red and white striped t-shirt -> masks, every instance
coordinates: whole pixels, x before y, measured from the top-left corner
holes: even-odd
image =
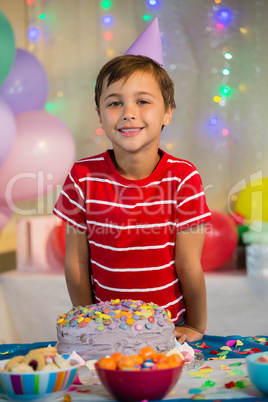
[[[96,301],[104,301],[123,298],[153,302],[170,310],[174,323],[185,315],[185,307],[179,281],[175,271],[174,258],[176,233],[207,221],[211,219],[211,214],[207,206],[201,179],[196,169],[190,162],[176,158],[160,150],[161,159],[156,168],[147,178],[139,180],[130,180],[120,176],[111,159],[112,150],[108,150],[102,154],[77,161],[69,173],[53,212],[67,223],[81,230],[87,230],[90,253],[92,277],[92,285]]]

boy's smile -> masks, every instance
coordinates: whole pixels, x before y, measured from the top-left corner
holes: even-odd
[[[100,107],[99,112],[101,125],[110,141],[112,142],[115,154],[124,153],[136,154],[146,149],[147,157],[150,153],[150,150],[155,153],[158,148],[162,125],[168,125],[171,119],[172,113],[172,109],[165,110],[163,97],[158,83],[153,75],[148,72],[134,72],[127,80],[122,79],[113,83],[107,87],[106,82],[104,83],[103,90],[100,97]]]

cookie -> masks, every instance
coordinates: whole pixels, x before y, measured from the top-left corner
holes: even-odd
[[[16,356],[12,358],[7,363],[5,367],[4,371],[10,371],[10,370],[14,364],[18,364],[21,363],[21,362],[24,358],[24,356]]]
[[[34,371],[32,367],[24,363],[17,363],[15,364],[11,367],[10,372],[16,372],[14,373],[19,372],[21,373],[26,372],[32,372]]]
[[[35,372],[36,371],[41,370],[45,365],[46,364],[44,355],[43,355],[40,353],[36,352],[36,350],[31,350],[24,358],[21,362],[22,363],[27,364],[33,368]]]
[[[70,365],[62,356],[58,355],[54,358],[54,363],[61,369],[70,367]]]
[[[35,349],[35,351],[45,356],[46,357],[55,357],[57,355],[57,351],[56,347],[43,347],[45,348],[41,348]]]
[[[56,364],[52,363],[48,363],[50,364],[47,364],[43,367],[41,371],[51,371],[58,370],[59,368]]]

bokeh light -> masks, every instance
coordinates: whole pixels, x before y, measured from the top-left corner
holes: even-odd
[[[109,15],[105,15],[107,16],[103,16],[102,19],[102,23],[105,25],[111,25],[113,22],[113,17]]]
[[[222,86],[220,89],[220,93],[225,96],[229,96],[231,92],[231,88],[230,87],[225,85],[226,86]]]
[[[222,24],[226,26],[227,25],[231,22],[233,17],[231,11],[229,9],[223,8],[221,10],[220,8],[216,14],[217,21]]]
[[[109,57],[113,57],[115,53],[114,49],[109,49],[106,51],[106,55]]]
[[[49,111],[51,111],[53,108],[53,104],[51,103],[46,103],[45,105],[45,109]]]
[[[105,9],[107,9],[111,7],[112,3],[110,0],[103,0],[101,4],[101,7]]]
[[[151,16],[149,15],[143,15],[143,20],[147,21],[150,20]]]
[[[157,0],[147,0],[147,3],[148,5],[153,7],[158,5],[159,1]]]
[[[103,33],[103,37],[105,40],[109,40],[108,41],[113,39],[113,33],[109,31],[110,32],[107,32]]]
[[[229,135],[229,130],[227,129],[223,129],[222,132],[223,135],[225,136]]]
[[[103,129],[102,128],[98,128],[97,130],[96,128],[96,134],[99,135],[103,134]]]
[[[224,57],[229,60],[233,58],[231,57],[233,57],[231,53],[227,52],[224,54]]]
[[[28,38],[32,40],[35,40],[39,38],[40,34],[39,30],[36,28],[30,28],[27,33]]]
[[[246,86],[244,84],[240,84],[239,83],[238,88],[240,91],[245,91],[246,90]]]
[[[211,125],[216,125],[218,122],[218,120],[216,116],[212,116],[214,117],[211,117],[210,121]]]
[[[222,71],[222,74],[225,75],[225,76],[230,74],[230,70],[226,68],[225,67]]]
[[[213,102],[219,103],[221,101],[221,97],[217,96],[214,96],[213,100],[215,101]]]

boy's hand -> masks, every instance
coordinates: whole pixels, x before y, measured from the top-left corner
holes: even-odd
[[[184,325],[175,327],[175,329],[174,334],[178,341],[181,344],[186,341],[187,342],[193,342],[201,340],[203,337],[203,333],[200,332],[194,328],[185,324]]]

